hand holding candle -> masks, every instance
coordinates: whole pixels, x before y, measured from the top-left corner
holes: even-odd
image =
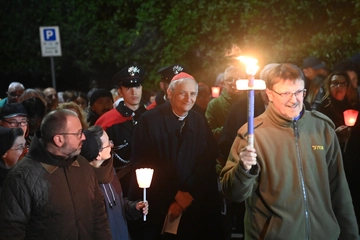
[[[140,188],[143,188],[143,201],[146,202],[146,188],[149,188],[151,183],[154,170],[149,168],[139,168],[141,169],[136,169],[136,175],[138,184]],[[146,221],[146,215],[144,215],[143,218],[144,221]]]
[[[357,120],[358,115],[358,111],[357,110],[349,109],[343,112],[345,125],[348,126],[350,131],[351,131],[351,129],[350,127],[354,126]],[[348,138],[347,137],[344,147],[344,152],[346,151],[348,140]]]

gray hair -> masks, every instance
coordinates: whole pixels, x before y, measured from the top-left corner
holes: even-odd
[[[186,80],[190,80],[194,82],[196,85],[196,93],[198,93],[198,84],[195,79],[191,78],[181,78],[170,82],[168,89],[172,92],[174,92],[175,88],[184,81]]]

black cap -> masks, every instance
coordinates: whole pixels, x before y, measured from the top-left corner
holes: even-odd
[[[0,157],[4,155],[12,146],[15,140],[14,138],[13,140],[13,135],[12,131],[14,131],[14,129],[13,128],[9,128],[0,126]]]
[[[120,86],[129,87],[129,88],[133,87],[137,87],[141,85],[143,81],[144,71],[140,66],[136,65],[128,65],[128,66],[124,68],[116,74],[113,78],[114,82]]]
[[[9,103],[4,105],[1,111],[0,118],[0,119],[16,117],[17,116],[23,116],[27,117],[27,113],[24,107],[21,103]]]
[[[186,72],[186,68],[181,65],[177,64],[173,65],[170,65],[162,68],[158,70],[158,72],[161,76],[161,81],[164,81],[170,83],[174,76],[180,73],[181,72]]]
[[[308,57],[303,60],[303,67],[304,69],[309,68],[316,69],[314,70],[326,68],[326,64],[319,59],[320,58],[314,57]]]
[[[110,91],[105,89],[96,89],[95,92],[94,90],[90,96],[89,102],[91,107],[96,101],[98,99],[102,97],[109,97],[113,102],[113,98],[112,95]]]
[[[99,152],[99,147],[97,143],[96,139],[94,135],[91,131],[88,130],[84,130],[83,132],[86,138],[82,143],[82,146],[80,155],[81,155],[90,162],[94,160],[98,156]]]

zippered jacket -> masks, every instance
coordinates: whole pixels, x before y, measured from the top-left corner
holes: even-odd
[[[246,206],[245,223],[245,239],[286,239],[297,240],[312,239],[316,240],[321,239],[333,240],[340,239],[359,239],[358,230],[351,198],[344,172],[340,147],[331,120],[324,115],[316,111],[311,112],[303,110],[302,115],[299,120],[294,120],[283,117],[270,102],[267,110],[254,121],[255,130],[254,134],[255,138],[254,145],[257,155],[257,165],[252,167],[249,174],[242,168],[239,161],[239,153],[247,144],[247,124],[240,128],[233,144],[226,164],[221,173],[221,180],[222,190],[226,197],[238,202],[245,201]]]

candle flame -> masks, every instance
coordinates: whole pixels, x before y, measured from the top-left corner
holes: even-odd
[[[240,56],[235,58],[239,60],[246,65],[246,73],[249,75],[255,75],[259,68],[257,65],[258,60],[254,58],[244,56]]]

